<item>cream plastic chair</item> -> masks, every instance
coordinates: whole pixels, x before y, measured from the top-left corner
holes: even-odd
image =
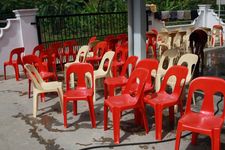
[[[81,49],[79,49],[77,54],[76,57],[75,61],[74,62],[66,63],[64,66],[64,78],[66,75],[66,71],[69,66],[74,63],[84,63],[86,59],[88,52],[90,48],[90,46],[86,45],[83,46],[79,48]],[[71,81],[71,84],[74,85],[73,83],[74,81],[74,75],[71,74],[71,79],[70,77]]]
[[[95,47],[100,41],[101,40],[96,40],[88,44],[88,45],[90,48],[91,49]],[[87,55],[87,57],[93,57],[94,54],[92,50],[91,52],[89,51]]]
[[[103,57],[101,61],[98,69],[94,71],[94,94],[93,99],[95,103],[96,100],[96,80],[101,78],[108,77],[108,76],[112,77],[111,70],[112,61],[115,54],[115,52],[113,51],[110,51],[106,52],[103,56]],[[104,65],[105,61],[108,61],[108,65],[106,69],[104,69]]]
[[[175,60],[178,56],[178,51],[173,49],[172,50],[168,50],[163,53],[159,63],[158,69],[156,75],[152,75],[156,77],[155,85],[155,89],[157,93],[158,92],[160,88],[161,84],[161,81],[164,76],[165,75],[167,70],[174,65],[175,61]],[[165,69],[164,66],[164,65],[167,60],[168,60],[168,64],[167,65]]]
[[[198,61],[198,55],[189,53],[190,54],[186,54],[182,55],[178,61],[177,65],[183,65],[187,67],[188,69],[188,74],[186,80],[185,85],[189,85],[189,84],[192,79],[195,69],[196,65]],[[195,99],[193,95],[193,103],[195,106]]]
[[[190,48],[189,43],[190,45],[189,39],[190,35],[194,29],[194,27],[188,27],[190,28],[186,29],[186,33],[183,37],[183,43],[185,48],[185,52],[187,53],[190,52],[189,46]]]
[[[33,84],[33,117],[36,118],[38,106],[38,94],[52,92],[57,92],[59,96],[60,100],[60,104],[61,110],[62,111],[63,92],[62,87],[62,83],[57,81],[50,82],[46,82],[42,79],[40,75],[34,66],[29,64],[26,64],[25,67],[26,70],[33,83],[32,86]]]
[[[162,31],[158,33],[157,40],[157,46],[159,50],[159,56],[161,56],[163,52],[171,48],[171,38],[169,37],[169,33],[165,31],[163,33]]]

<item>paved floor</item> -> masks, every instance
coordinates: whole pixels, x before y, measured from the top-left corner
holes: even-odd
[[[35,120],[32,116],[32,98],[29,99],[27,93],[28,86],[26,78],[18,82],[13,78],[6,80],[2,80],[2,76],[0,76],[0,146],[2,150],[26,150],[30,149],[35,150],[70,150],[88,148],[93,147],[93,149],[130,149],[134,150],[141,149],[164,150],[173,150],[174,148],[175,141],[165,142],[167,143],[149,144],[145,143],[155,141],[154,138],[155,130],[153,110],[149,107],[147,107],[148,118],[150,130],[149,134],[145,135],[145,131],[140,127],[133,124],[133,111],[127,111],[121,115],[123,115],[121,122],[121,144],[117,147],[110,148],[108,147],[98,148],[94,146],[108,146],[113,144],[113,134],[111,114],[109,112],[109,130],[105,131],[103,129],[103,90],[98,92],[97,100],[95,106],[95,110],[97,122],[97,128],[92,129],[87,105],[85,102],[78,102],[78,116],[73,116],[71,112],[71,105],[69,106],[68,119],[69,126],[66,130],[63,125],[63,118],[60,112],[59,99],[56,94],[46,94],[46,102],[40,102],[39,105],[38,115]],[[190,135],[181,140],[181,150],[205,150],[210,149],[210,138],[203,136],[199,136],[198,145],[194,146],[190,144]],[[163,141],[175,137],[176,130],[169,127],[167,112],[165,111],[163,122]],[[221,148],[225,150],[225,125],[221,134]],[[135,145],[125,145],[131,143],[129,144],[140,143]],[[197,103],[201,101],[197,99]]]

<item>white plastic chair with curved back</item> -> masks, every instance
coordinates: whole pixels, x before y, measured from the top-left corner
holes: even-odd
[[[162,31],[158,33],[157,40],[157,45],[159,46],[157,46],[159,49],[159,56],[161,56],[163,52],[171,48],[170,42],[171,44],[171,42],[168,31]]]
[[[152,75],[155,76],[156,76],[155,83],[155,88],[156,92],[159,91],[161,85],[161,81],[164,76],[169,68],[173,66],[174,64],[175,59],[178,57],[178,51],[173,49],[172,50],[168,50],[163,53],[160,60],[158,67],[158,69],[156,75]],[[164,67],[164,63],[165,65],[166,60],[168,60],[168,64],[167,65],[165,69]]]
[[[40,75],[34,66],[29,64],[26,64],[25,67],[26,71],[27,71],[29,76],[33,83],[33,117],[35,117],[36,119],[38,107],[38,95],[42,93],[55,92],[57,92],[59,96],[60,100],[60,107],[62,112],[63,91],[62,88],[62,83],[57,81],[47,82],[46,82],[42,79]]]
[[[188,76],[187,74],[185,85],[189,85],[189,84],[192,79],[196,65],[198,61],[198,55],[189,53],[182,55],[178,61],[177,65],[183,65],[187,67],[188,69]],[[193,96],[193,103],[195,106],[195,100]]]
[[[110,76],[112,77],[111,70],[112,61],[115,54],[115,52],[113,51],[109,51],[104,54],[99,66],[97,70],[94,71],[94,93],[93,100],[96,101],[96,80],[102,78]],[[108,61],[108,65],[106,69],[104,69],[104,64],[107,60]]]

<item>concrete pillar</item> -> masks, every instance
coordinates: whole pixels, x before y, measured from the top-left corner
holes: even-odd
[[[134,55],[134,46],[133,42],[134,44],[133,39],[133,0],[128,0],[128,42],[129,52],[129,56]]]
[[[19,9],[21,10],[16,10],[12,11],[15,13],[16,19],[17,17],[20,21],[20,25],[21,29],[20,30],[21,34],[21,38],[23,45],[25,48],[25,53],[27,54],[31,54],[33,49],[37,44],[38,46],[38,41],[37,30],[36,25],[32,25],[31,23],[35,23],[35,20],[38,9]]]
[[[137,56],[141,59],[146,58],[146,39],[145,35],[146,29],[146,14],[145,1],[143,0],[128,0],[128,28],[129,40],[130,44],[128,45],[132,47],[129,47],[130,53],[132,53]],[[132,46],[133,43],[133,48]]]

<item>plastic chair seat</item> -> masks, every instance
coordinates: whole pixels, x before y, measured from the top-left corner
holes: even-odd
[[[104,81],[104,83],[110,86],[119,86],[120,85],[121,86],[126,84],[128,79],[124,76],[118,76],[120,77],[106,78]]]
[[[179,120],[183,125],[183,127],[187,129],[188,130],[195,131],[195,130],[199,131],[200,130],[204,130],[204,132],[211,132],[213,128],[214,129],[216,128],[220,129],[222,126],[224,121],[221,118],[221,117],[212,116],[204,114],[191,112],[187,115],[186,115]]]
[[[75,90],[70,90],[65,93],[64,94],[65,97],[68,97],[66,98],[72,100],[72,99],[76,100],[74,99],[80,99],[78,100],[83,99],[87,99],[88,96],[92,96],[93,94],[93,90],[84,88],[78,88]],[[73,97],[77,96],[76,97],[76,98]]]
[[[164,107],[172,106],[177,103],[177,97],[179,97],[179,96],[175,94],[170,94],[172,95],[165,93],[167,92],[162,92],[158,93],[153,93],[152,95],[148,95],[144,98],[144,102],[149,104],[150,105],[154,107],[156,107],[156,105],[157,105],[166,106]]]
[[[41,83],[41,86],[44,87],[45,90],[51,91],[56,89],[56,87],[62,87],[62,83],[57,81],[53,81],[49,82],[45,82]]]
[[[112,110],[114,107],[115,105],[117,109],[118,108],[122,110],[129,109],[129,108],[133,108],[134,106],[137,102],[135,97],[130,96],[130,94],[122,94],[124,95],[112,96],[105,100],[105,104],[111,108]]]

